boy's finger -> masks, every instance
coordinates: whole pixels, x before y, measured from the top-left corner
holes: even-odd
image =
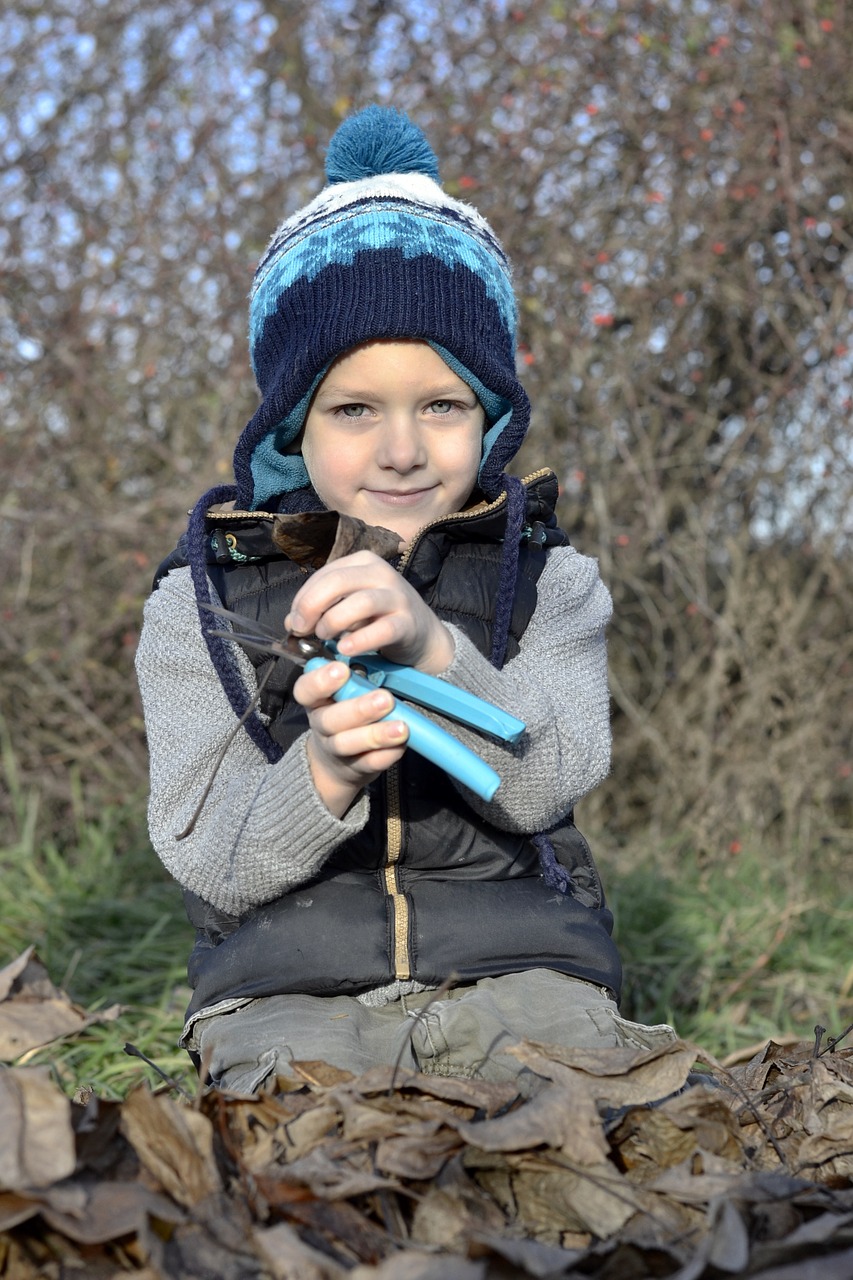
[[[319,569],[300,590],[295,597],[289,613],[285,619],[285,629],[301,634],[312,630],[320,618],[337,604],[358,592],[376,590],[388,585],[388,573],[395,572],[381,561],[371,556],[369,563],[347,564],[348,557]]]
[[[311,707],[329,700],[346,683],[351,673],[348,666],[341,662],[329,662],[301,675],[294,686],[294,696],[297,702],[306,707]]]
[[[379,690],[374,693],[367,693],[354,698],[327,704],[318,711],[322,718],[318,723],[322,732],[332,735],[354,728],[361,728],[382,720],[391,713],[394,707],[394,700],[391,694],[386,691]]]
[[[327,749],[337,756],[343,758],[350,758],[364,756],[372,752],[399,748],[404,745],[408,737],[408,729],[404,722],[395,720],[382,720],[333,734],[327,741]]]
[[[311,725],[325,736],[330,736],[350,729],[363,727],[381,720],[394,709],[394,697],[386,690],[378,689],[350,699],[332,701],[330,695],[325,693],[311,703],[306,703],[301,692],[297,699],[311,710]]]

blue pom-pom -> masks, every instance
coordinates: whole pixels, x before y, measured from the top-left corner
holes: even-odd
[[[383,107],[374,104],[346,119],[332,137],[328,148],[325,165],[328,182],[334,184],[391,173],[421,173],[439,181],[438,161],[424,134],[407,116],[393,108]]]

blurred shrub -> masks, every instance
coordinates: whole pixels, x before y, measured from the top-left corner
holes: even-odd
[[[806,848],[850,829],[851,721],[851,346],[853,86],[848,75],[849,15],[840,3],[581,3],[546,0],[476,6],[441,0],[427,12],[409,0],[263,3],[50,0],[19,3],[0,18],[0,132],[3,288],[0,318],[3,579],[0,700],[25,781],[37,777],[49,800],[44,821],[62,823],[71,768],[83,774],[91,807],[145,791],[145,749],[131,661],[151,572],[182,530],[186,509],[204,487],[229,476],[231,447],[256,403],[245,352],[246,296],[255,262],[277,223],[321,186],[323,146],[343,114],[371,100],[392,101],[425,128],[442,162],[446,188],[476,204],[494,224],[514,259],[521,317],[520,365],[536,410],[521,470],[551,462],[562,479],[562,518],[579,549],[598,556],[617,603],[611,642],[616,751],[613,779],[585,804],[586,819],[624,842],[639,826],[722,850],[748,829]]]

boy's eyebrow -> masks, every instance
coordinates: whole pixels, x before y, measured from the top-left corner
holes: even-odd
[[[375,399],[378,393],[374,390],[361,389],[353,384],[337,384],[326,381],[317,389],[316,399],[326,398],[343,399],[353,403]],[[418,395],[419,399],[437,400],[446,399],[458,399],[465,395],[470,395],[476,403],[478,399],[475,392],[464,383],[451,384],[437,383]]]

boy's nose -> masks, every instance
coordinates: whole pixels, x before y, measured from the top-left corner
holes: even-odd
[[[399,413],[389,417],[382,433],[377,459],[380,466],[405,473],[423,464],[426,460],[426,452],[421,429],[415,417],[407,413]]]

